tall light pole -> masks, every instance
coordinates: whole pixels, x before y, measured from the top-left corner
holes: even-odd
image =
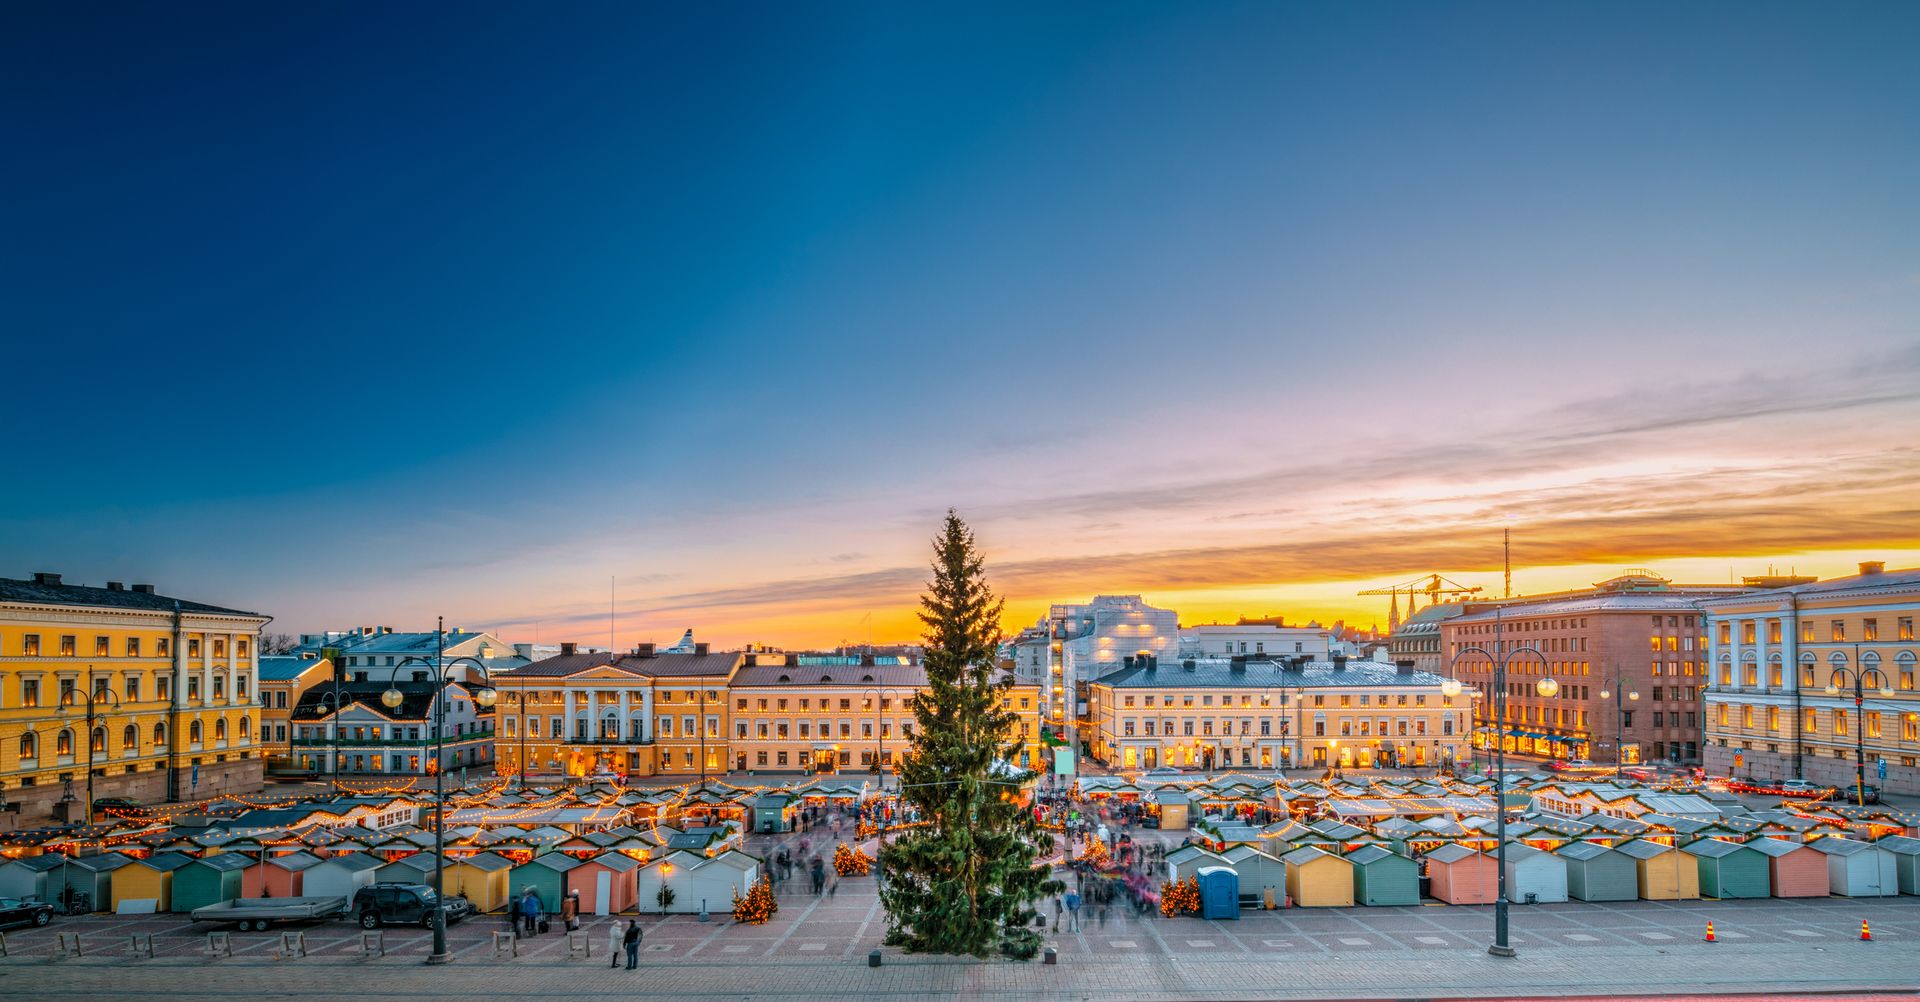
[[[389,681],[389,687],[381,696],[381,702],[390,709],[399,707],[406,697],[394,684],[400,669],[414,663],[429,665],[434,674],[432,691],[435,791],[434,811],[435,857],[435,905],[432,915],[432,950],[426,960],[427,964],[445,964],[454,959],[447,945],[444,903],[437,899],[444,891],[445,846],[444,841],[444,740],[445,690],[453,681],[448,669],[464,662],[478,670],[482,679],[490,683],[490,673],[482,660],[464,656],[448,660],[444,654],[444,617],[440,617],[436,630],[436,655],[432,662],[417,656],[404,657],[394,668]],[[473,691],[472,698],[482,708],[494,706],[497,692],[488,683]]]
[[[863,691],[863,697],[871,697],[873,704],[878,744],[878,753],[875,764],[880,790],[885,791],[886,762],[885,749],[886,724],[882,717],[885,699],[889,693],[896,695],[901,691],[891,687],[870,687]]]
[[[1516,955],[1509,942],[1506,817],[1504,801],[1504,731],[1506,727],[1508,687],[1506,677],[1509,664],[1517,657],[1529,655],[1541,664],[1543,671],[1550,670],[1550,663],[1539,650],[1531,647],[1505,648],[1500,607],[1495,606],[1493,652],[1477,645],[1465,648],[1454,656],[1453,663],[1470,656],[1484,659],[1493,667],[1496,708],[1496,762],[1494,784],[1497,831],[1498,894],[1495,904],[1494,942],[1489,948],[1489,954],[1500,957],[1512,957]],[[1543,698],[1552,698],[1559,690],[1559,683],[1550,676],[1542,676],[1534,688]],[[1442,693],[1450,698],[1460,694],[1462,687],[1452,671],[1442,685]]]
[[[1843,682],[1851,682],[1855,709],[1856,763],[1856,794],[1859,805],[1864,807],[1864,736],[1866,724],[1864,710],[1864,684],[1869,679],[1878,679],[1877,686],[1880,696],[1890,698],[1895,694],[1889,679],[1878,667],[1860,667],[1860,644],[1855,644],[1854,668],[1839,667],[1832,670],[1825,692],[1829,696],[1839,696]]]
[[[1630,685],[1616,669],[1614,681],[1614,686],[1620,690],[1614,707],[1616,719],[1616,734],[1615,751],[1616,767],[1614,773],[1616,780],[1619,778],[1624,760],[1624,723],[1627,703],[1640,699],[1640,693]],[[1598,696],[1603,700],[1615,699],[1615,693],[1604,685]]]
[[[94,822],[94,723],[97,717],[96,702],[109,701],[111,706],[119,707],[121,702],[116,692],[108,687],[93,688],[92,665],[88,666],[86,690],[77,689],[69,691],[61,701],[58,709],[62,712],[78,704],[80,696],[85,698],[86,781],[86,804],[84,816],[86,825],[90,828]]]

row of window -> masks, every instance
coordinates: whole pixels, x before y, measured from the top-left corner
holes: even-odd
[[[37,759],[40,751],[40,739],[37,733],[29,731],[20,736],[18,748],[19,758],[27,762]],[[74,755],[75,734],[71,729],[63,729],[56,735],[54,753],[58,756]],[[136,725],[128,724],[121,731],[121,748],[123,752],[137,752],[139,748],[139,731]],[[107,727],[95,727],[92,737],[92,751],[96,754],[107,753]],[[164,749],[166,738],[166,723],[155,723],[152,733],[152,744],[155,751]],[[228,727],[225,718],[215,718],[213,730],[214,741],[218,743],[228,741]],[[201,721],[195,720],[189,723],[188,737],[189,743],[201,743],[205,732]],[[251,740],[252,728],[250,718],[240,717],[237,731],[241,741]]]
[[[1775,706],[1765,707],[1763,713],[1757,714],[1754,705],[1740,705],[1739,710],[1739,726],[1745,729],[1755,729],[1757,720],[1763,720],[1767,731],[1780,731],[1782,722],[1782,708]],[[1830,733],[1834,736],[1849,736],[1853,725],[1852,711],[1837,708],[1830,711]],[[1897,715],[1900,723],[1900,741],[1920,741],[1920,714],[1902,713]],[[1864,738],[1880,738],[1884,736],[1882,711],[1864,711],[1862,719]],[[1809,708],[1802,711],[1801,731],[1802,735],[1817,735],[1820,731],[1818,709]],[[1733,717],[1733,707],[1723,702],[1718,706],[1716,719],[1719,726],[1728,728]]]
[[[1896,686],[1901,691],[1914,691],[1916,658],[1912,652],[1903,652],[1898,665]],[[1801,668],[1800,686],[1804,689],[1822,688],[1824,684],[1818,680],[1819,672],[1817,663],[1803,662]],[[1743,663],[1739,673],[1740,684],[1746,687],[1758,687],[1760,683],[1760,667],[1754,663]],[[1775,688],[1783,687],[1784,669],[1780,662],[1769,663],[1767,674],[1768,686]],[[1729,662],[1720,664],[1719,685],[1728,687],[1735,686],[1735,667]],[[1834,652],[1829,663],[1829,672],[1847,666],[1846,654]],[[1881,667],[1878,656],[1862,657],[1862,668],[1875,669]]]
[[[1332,723],[1340,736],[1390,736],[1423,736],[1429,733],[1428,718],[1361,718],[1357,720],[1343,717]],[[1175,737],[1216,736],[1215,721],[1209,718],[1197,721],[1199,730],[1196,736],[1196,720],[1182,719],[1180,732],[1176,734],[1174,720],[1146,718],[1138,721],[1140,735],[1149,737],[1160,736]],[[1239,736],[1254,736],[1256,722],[1258,736],[1274,736],[1273,719],[1242,718],[1237,720]],[[1324,717],[1317,717],[1312,724],[1312,735],[1328,736],[1329,723]],[[1220,737],[1235,735],[1235,719],[1222,719],[1218,721]],[[1441,735],[1454,734],[1454,716],[1448,714],[1441,717]],[[1136,719],[1126,718],[1121,721],[1122,736],[1136,736]],[[1290,720],[1280,719],[1277,734],[1283,737],[1291,734]]]
[[[1356,698],[1351,694],[1339,694],[1337,706],[1343,707],[1376,705],[1383,706],[1391,705],[1409,706],[1409,694],[1380,694],[1362,693]],[[1195,695],[1190,693],[1178,695],[1149,693],[1139,697],[1139,705],[1148,707],[1159,705],[1173,708],[1177,697],[1181,707],[1195,707]],[[1254,694],[1240,694],[1238,704],[1242,709],[1255,706]],[[1199,706],[1210,707],[1215,705],[1215,695],[1203,693],[1199,698]],[[1313,694],[1310,705],[1321,707],[1328,705],[1326,694]],[[1427,706],[1426,694],[1413,694],[1410,701],[1412,706]],[[1265,707],[1272,706],[1272,696],[1269,692],[1258,695],[1258,706]],[[1234,706],[1234,694],[1220,696],[1219,705],[1224,708]],[[1131,708],[1136,705],[1136,696],[1124,694],[1121,701],[1122,707]],[[1442,700],[1445,705],[1451,705],[1449,701]]]
[[[19,655],[26,657],[43,656],[42,635],[37,633],[21,634]],[[72,634],[59,635],[56,650],[57,656],[78,656],[79,636]],[[95,635],[92,639],[92,657],[112,657],[112,638],[107,635]],[[129,636],[124,639],[123,653],[124,657],[137,658],[143,656],[143,637]],[[171,657],[171,637],[154,638],[154,657]],[[227,638],[214,638],[211,645],[212,658],[227,658]],[[244,638],[236,638],[234,642],[235,657],[242,658],[250,657],[250,641]],[[187,657],[200,657],[203,642],[198,638],[187,638]],[[4,638],[0,638],[0,650],[4,650]]]
[[[117,691],[111,687],[109,678],[96,676],[93,680],[92,700],[98,708],[124,703],[140,703],[143,699],[142,677],[137,674],[129,674],[122,682],[121,689]],[[87,700],[81,696],[77,678],[59,678],[53,706],[61,707],[85,704]],[[42,705],[41,678],[23,676],[19,681],[19,707],[34,708]],[[155,699],[164,702],[172,697],[171,675],[157,672]],[[201,675],[194,673],[187,676],[186,697],[189,701],[201,699]],[[234,676],[235,700],[248,699],[249,677],[246,673]],[[217,673],[212,677],[212,699],[226,699],[226,675]]]
[[[1861,642],[1876,642],[1881,640],[1878,617],[1866,617],[1861,620]],[[1902,616],[1895,619],[1896,639],[1903,641],[1915,640],[1914,616]],[[1847,620],[1831,618],[1828,622],[1829,642],[1848,642]],[[1742,620],[1739,625],[1743,645],[1756,645],[1758,623],[1752,620]],[[1814,618],[1800,621],[1800,641],[1804,643],[1816,643],[1817,622]],[[1782,620],[1771,619],[1766,621],[1768,643],[1775,645],[1782,643]],[[1718,623],[1719,642],[1723,645],[1731,644],[1735,624],[1729,620]]]

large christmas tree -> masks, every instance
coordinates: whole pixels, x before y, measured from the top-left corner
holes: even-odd
[[[928,686],[912,703],[917,725],[912,748],[900,767],[902,797],[916,806],[926,825],[909,829],[881,849],[879,861],[885,881],[881,899],[890,919],[886,942],[912,951],[986,956],[999,949],[1021,958],[1034,956],[1040,945],[1033,902],[1062,889],[1037,862],[1044,836],[1030,812],[1019,801],[1017,784],[1024,772],[1009,765],[1017,750],[1017,716],[1001,704],[1011,682],[996,664],[1002,602],[988,589],[970,529],[950,510],[941,536],[934,541],[933,579],[921,601]]]

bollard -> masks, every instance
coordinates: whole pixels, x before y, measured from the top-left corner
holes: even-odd
[[[384,956],[386,952],[384,948],[384,931],[372,931],[370,932],[362,932],[360,937],[362,957],[379,956]]]
[[[506,932],[494,931],[492,935],[496,959],[504,953],[508,953],[512,957],[518,957],[517,946],[518,938],[515,932]]]
[[[303,931],[288,931],[281,934],[280,946],[276,952],[276,959],[289,959],[293,957],[304,957],[308,955]]]
[[[567,939],[568,960],[591,958],[591,935],[585,932],[567,932]]]
[[[208,932],[204,955],[211,957],[225,956],[229,957],[233,956],[231,932]]]
[[[868,955],[868,966],[871,968],[879,968],[882,964],[882,952],[878,949],[873,949]]]
[[[10,956],[5,934],[4,932],[0,932],[0,957]]]
[[[80,957],[84,956],[81,934],[77,932],[71,933],[57,933],[57,939],[55,957],[62,958],[69,956]],[[72,939],[69,944],[69,935]]]
[[[152,934],[130,934],[129,939],[128,951],[130,956],[151,958],[155,957],[155,951]]]
[[[1045,948],[1043,954],[1043,963],[1046,965],[1057,965],[1057,949],[1050,945]]]

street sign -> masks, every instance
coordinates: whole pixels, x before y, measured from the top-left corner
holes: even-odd
[[[1880,780],[1885,780],[1887,776],[1887,767],[1886,760],[1882,757],[1877,760],[1877,773]]]
[[[1744,764],[1744,755],[1737,753],[1734,756],[1734,764],[1735,768],[1741,768]]]
[[[194,763],[191,768],[191,786],[197,789],[199,779],[200,767],[198,763]]]

